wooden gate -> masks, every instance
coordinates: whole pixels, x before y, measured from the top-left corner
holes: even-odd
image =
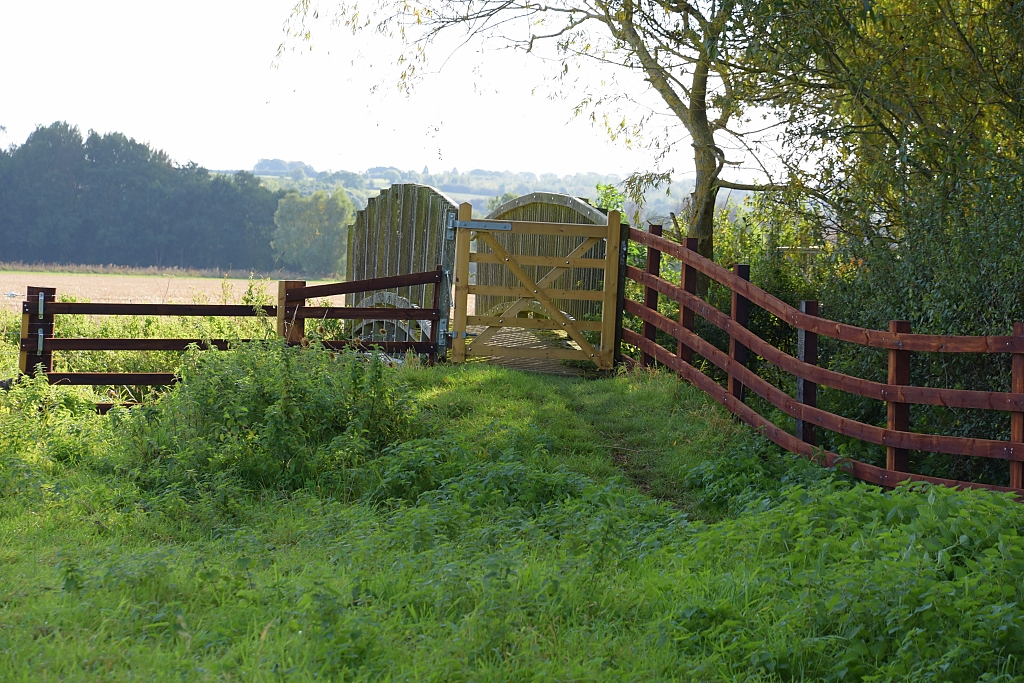
[[[460,205],[456,223],[455,290],[452,361],[458,363],[471,356],[582,360],[592,361],[601,369],[613,368],[616,328],[616,304],[619,284],[620,216],[618,211],[609,212],[606,225],[489,220],[471,220],[472,207],[465,203]],[[521,348],[489,343],[502,328],[523,328],[529,330],[563,331],[574,345],[567,348]],[[510,253],[508,235],[569,237],[569,246],[564,254]],[[504,265],[519,284],[515,286],[493,286],[470,284],[470,263]],[[485,315],[468,315],[469,294],[485,296],[518,297],[502,311],[487,311]],[[601,302],[599,320],[576,320],[569,316],[555,302],[578,300]],[[572,276],[574,269],[596,269],[604,272],[596,289],[577,288]],[[536,252],[540,240],[519,239],[520,252]],[[588,258],[586,254],[607,240],[602,258]],[[470,341],[467,333],[470,326],[485,326],[484,330]],[[558,290],[552,287],[561,278],[567,284]],[[475,240],[480,248],[475,253],[470,246]],[[531,317],[521,317],[532,307]]]

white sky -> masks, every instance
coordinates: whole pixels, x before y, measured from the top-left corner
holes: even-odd
[[[416,170],[483,169],[564,173],[592,171],[625,175],[635,170],[655,170],[652,152],[632,151],[608,140],[604,131],[572,116],[573,98],[550,100],[544,87],[530,94],[555,67],[507,50],[461,50],[407,98],[393,87],[393,61],[400,46],[369,35],[356,37],[322,23],[312,52],[288,52],[277,70],[271,67],[292,0],[121,1],[113,0],[34,2],[0,1],[0,126],[0,146],[22,143],[35,126],[63,119],[86,132],[120,132],[167,151],[177,162],[194,161],[210,169],[251,169],[260,157],[302,160],[319,170],[363,170],[374,165]],[[661,164],[678,178],[689,174],[688,144]],[[583,74],[593,86],[603,77],[594,69]],[[446,53],[437,52],[434,63],[439,65]]]

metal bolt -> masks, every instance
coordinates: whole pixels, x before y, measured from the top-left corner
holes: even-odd
[[[503,260],[508,261],[509,261],[509,258],[507,257]]]
[[[499,319],[499,323],[503,323],[504,322],[503,319]]]
[[[590,353],[590,357],[594,357],[594,356],[593,352],[591,355]]]
[[[534,289],[533,292],[536,293],[537,293],[538,290]]]

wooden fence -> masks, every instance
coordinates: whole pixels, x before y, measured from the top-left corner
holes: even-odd
[[[698,255],[693,238],[683,245],[662,238],[656,233],[629,229],[629,239],[648,248],[647,270],[626,266],[626,277],[645,287],[644,303],[625,299],[622,310],[644,321],[642,334],[623,328],[621,341],[640,348],[646,365],[655,361],[669,367],[786,450],[838,466],[861,480],[890,487],[908,479],[961,487],[977,487],[1024,494],[1024,324],[1015,324],[1013,336],[949,336],[913,334],[907,321],[892,321],[888,331],[866,329],[817,317],[817,302],[803,302],[799,311],[748,282],[749,266],[737,265],[730,271]],[[909,386],[911,352],[972,353],[1012,353],[1012,393],[960,390]],[[921,434],[910,431],[909,404],[919,404],[1010,412],[1010,441]],[[943,479],[908,472],[908,455],[910,450],[1008,460],[1010,470],[1008,487]],[[888,351],[888,381],[884,384],[843,374],[817,366],[817,335]],[[816,407],[816,385],[887,402],[887,424],[884,428],[841,417]],[[798,329],[801,351],[799,359],[779,350],[746,329],[750,303],[758,306]],[[844,458],[817,447],[815,427],[888,448],[886,468]],[[796,399],[747,368],[748,350],[798,380]],[[696,296],[697,273],[702,273],[732,291],[731,314],[727,315]],[[751,391],[796,420],[796,435],[781,429],[743,402],[745,390]],[[694,313],[730,335],[730,350],[728,354],[694,333]],[[662,279],[658,270],[662,252],[681,261],[681,287]],[[728,374],[728,384],[725,388],[691,364],[695,353]],[[665,296],[680,304],[680,319],[672,320],[657,311],[658,296]],[[677,340],[676,349],[666,349],[654,340],[658,329]]]
[[[265,317],[277,319],[277,334],[294,344],[301,343],[305,335],[305,321],[310,319],[385,320],[413,320],[430,323],[429,339],[425,340],[379,342],[371,340],[349,339],[322,342],[330,348],[379,348],[390,353],[414,352],[427,355],[433,363],[438,353],[438,344],[442,272],[440,265],[433,271],[351,282],[310,286],[303,281],[279,281],[278,306],[174,304],[75,303],[56,301],[56,288],[28,287],[23,309],[20,346],[20,373],[32,376],[40,366],[51,384],[107,386],[155,386],[172,384],[177,380],[173,373],[147,372],[112,373],[108,372],[53,372],[53,355],[55,351],[93,350],[106,351],[181,351],[192,345],[226,349],[231,340],[132,338],[60,338],[54,336],[54,320],[56,315],[127,315],[197,317]],[[305,306],[307,299],[345,294],[426,285],[433,285],[432,308],[369,308]],[[109,404],[98,404],[101,411],[109,408]]]

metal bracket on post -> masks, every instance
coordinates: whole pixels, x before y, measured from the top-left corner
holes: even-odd
[[[446,240],[450,241],[454,241],[456,233],[456,227],[455,225],[457,217],[457,212],[447,212],[446,229]]]
[[[40,292],[38,295],[38,318],[43,320],[44,316],[44,304],[45,300],[44,293]]]
[[[44,347],[44,331],[41,329],[39,329],[37,339],[37,351],[36,355],[42,355]]]
[[[446,317],[442,317],[437,323],[438,327],[437,344],[437,355],[442,358],[444,357],[448,339],[448,335],[447,331],[448,321]]]

